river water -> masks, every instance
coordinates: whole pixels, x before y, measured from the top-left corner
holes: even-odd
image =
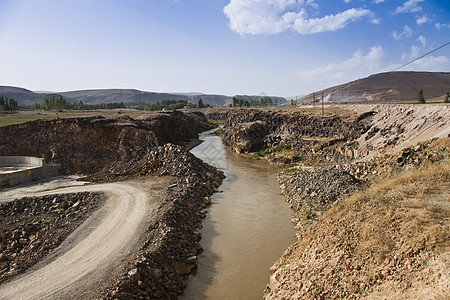
[[[196,273],[191,275],[186,289],[180,299],[262,299],[263,291],[269,279],[268,270],[281,255],[285,249],[295,241],[295,236],[291,220],[292,212],[281,194],[276,178],[276,169],[265,161],[245,158],[226,150],[223,146],[220,138],[210,133],[204,133],[199,136],[204,142],[191,150],[194,155],[208,163],[217,167],[225,172],[226,178],[219,189],[223,191],[212,196],[212,205],[209,209],[206,219],[203,223],[201,244],[205,251],[199,255],[199,261]]]

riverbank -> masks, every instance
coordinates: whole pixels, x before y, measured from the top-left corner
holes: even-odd
[[[239,153],[248,153],[256,158],[264,158],[273,163],[282,164],[287,168],[278,175],[282,190],[295,214],[292,220],[297,231],[297,242],[287,250],[277,264],[271,269],[272,275],[266,293],[266,299],[280,299],[288,297],[311,299],[323,297],[330,299],[352,299],[360,297],[388,297],[395,296],[389,286],[402,286],[402,292],[412,298],[427,291],[438,297],[449,293],[448,283],[439,280],[441,270],[427,267],[428,260],[407,261],[405,256],[399,256],[396,249],[400,246],[389,242],[387,248],[376,245],[363,251],[356,251],[355,245],[363,245],[367,235],[362,228],[364,223],[371,224],[371,206],[357,207],[364,219],[350,216],[350,211],[340,212],[339,216],[348,223],[339,222],[343,229],[330,230],[336,207],[343,205],[347,198],[359,190],[365,191],[376,180],[396,180],[390,178],[405,171],[443,164],[447,168],[450,126],[445,122],[450,118],[448,105],[425,105],[362,105],[330,109],[322,116],[313,110],[288,112],[280,111],[234,110],[226,114],[225,127],[221,130],[225,145]],[[409,265],[422,280],[412,283],[404,268],[389,268],[390,276],[359,272],[362,265],[367,264],[372,269],[385,268],[382,262],[371,260],[377,257],[377,251],[382,251],[387,264]],[[421,257],[437,259],[444,264],[448,275],[448,240],[439,246],[440,251],[435,252],[431,236],[425,240],[426,246],[413,250]],[[385,230],[400,231],[404,228],[417,228],[408,217],[414,214],[414,208],[408,208],[409,212],[397,216],[397,221],[387,218],[380,223]],[[448,237],[449,213],[444,209],[444,219],[434,219],[419,229],[430,233],[436,225]],[[448,195],[449,173],[437,173],[444,178],[435,178],[436,182],[443,180],[443,193]],[[412,234],[402,238],[403,244],[413,245],[424,236]],[[345,264],[346,271],[368,277],[366,281],[347,276],[341,263]],[[343,256],[335,257],[330,253],[339,252],[340,246],[329,245],[328,240],[343,246]],[[425,182],[426,190],[433,190],[433,180]],[[343,284],[335,285],[329,276],[336,276]],[[425,280],[427,272],[432,272],[434,280]],[[441,205],[432,201],[427,209]],[[436,198],[448,203],[448,196]],[[383,219],[382,215],[374,213],[375,219]],[[430,197],[425,192],[419,199]],[[311,260],[311,269],[304,261]],[[355,240],[347,247],[349,239]],[[381,236],[377,236],[380,241],[386,240]],[[403,199],[409,202],[407,193]],[[431,289],[434,283],[439,288]],[[332,281],[328,285],[326,278]]]
[[[270,283],[266,290],[265,299],[281,299],[285,297],[291,297],[299,299],[315,299],[319,298],[334,299],[439,299],[449,294],[450,247],[448,237],[450,233],[449,187],[450,177],[449,153],[450,139],[440,141],[428,142],[416,147],[413,155],[400,168],[398,156],[378,161],[379,165],[370,169],[380,174],[368,183],[359,186],[359,190],[349,197],[343,196],[327,209],[311,216],[315,211],[305,209],[297,213],[295,220],[296,228],[300,230],[297,242],[286,250],[283,256],[271,269]],[[294,193],[294,185],[298,188],[305,185],[298,181],[305,176],[297,173],[292,175],[287,194],[290,202],[297,204],[297,200],[311,197]],[[320,190],[312,189],[317,194],[316,199],[326,197]],[[385,167],[389,167],[386,173],[381,174]],[[420,165],[413,165],[420,160]]]

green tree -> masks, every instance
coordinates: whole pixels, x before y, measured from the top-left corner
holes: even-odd
[[[0,111],[4,111],[5,109],[5,101],[3,96],[0,96]]]
[[[9,100],[7,96],[5,96],[4,99],[4,111],[9,111]]]
[[[12,98],[10,98],[9,100],[8,98],[8,103],[9,111],[12,112],[17,110],[17,107],[18,105],[16,100]]]
[[[446,103],[450,103],[450,92],[447,92],[446,95],[444,102]]]
[[[426,101],[423,94],[423,89],[420,89],[418,93],[418,102],[423,104],[427,102]]]
[[[201,97],[198,101],[196,106],[198,107],[196,108],[203,108],[204,107]]]

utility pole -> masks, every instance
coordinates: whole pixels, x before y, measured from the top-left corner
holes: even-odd
[[[324,116],[324,101],[323,92],[321,95],[322,109],[322,119]]]

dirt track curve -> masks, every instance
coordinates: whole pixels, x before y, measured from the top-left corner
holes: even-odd
[[[55,252],[28,272],[17,278],[0,286],[0,299],[24,299],[67,298],[75,297],[81,290],[85,291],[99,282],[128,256],[139,239],[138,231],[145,222],[146,218],[153,215],[157,208],[157,204],[149,202],[152,193],[148,189],[140,188],[137,184],[123,183],[110,183],[108,184],[73,187],[59,189],[56,193],[71,193],[83,191],[97,191],[104,192],[109,196],[106,204],[96,212],[61,244]],[[55,194],[55,190],[34,194],[38,196],[48,194]]]

